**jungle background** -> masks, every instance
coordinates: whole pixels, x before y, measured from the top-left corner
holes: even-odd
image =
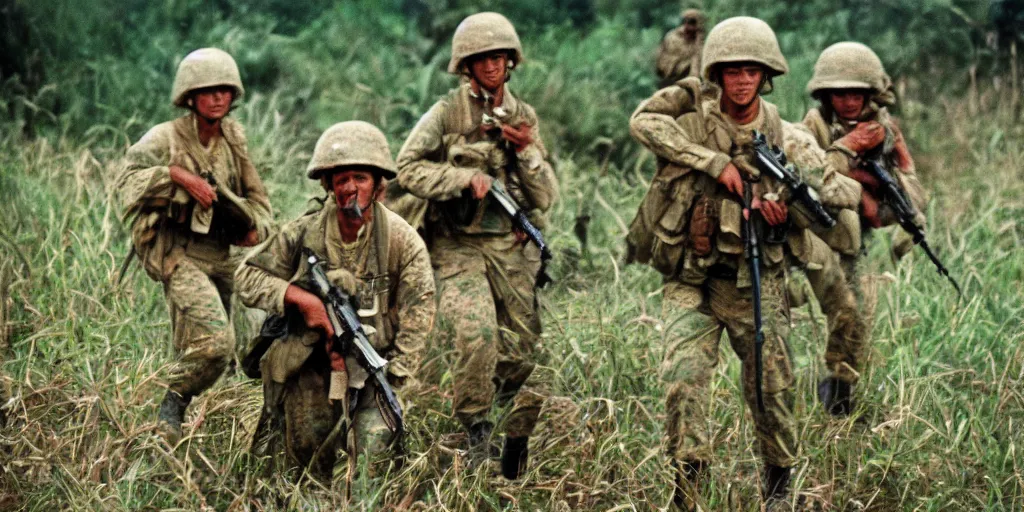
[[[454,0],[306,1],[98,0],[90,2],[0,0],[0,339],[4,426],[0,427],[0,510],[333,510],[345,507],[346,464],[339,464],[332,487],[293,483],[245,455],[262,399],[259,383],[233,373],[193,402],[186,420],[186,441],[174,450],[153,435],[162,369],[170,357],[169,323],[161,288],[134,269],[120,286],[115,278],[130,243],[110,190],[118,159],[149,127],[178,115],[168,101],[176,64],[192,49],[215,45],[235,55],[248,93],[232,113],[246,126],[252,154],[271,195],[278,222],[296,217],[319,190],[303,173],[317,136],[334,122],[360,118],[383,128],[396,152],[416,120],[457,79],[444,73],[452,30],[464,16],[484,9],[502,12],[518,26],[528,61],[513,74],[511,88],[535,106],[564,192],[546,234],[556,252],[553,269],[557,282],[544,291],[544,352],[556,379],[533,444],[530,472],[517,483],[500,479],[494,466],[468,471],[439,441],[459,428],[450,414],[450,348],[437,340],[427,351],[423,382],[409,398],[410,457],[403,470],[374,472],[361,465],[348,506],[355,510],[651,510],[668,507],[672,476],[661,448],[664,393],[656,374],[663,350],[659,275],[648,267],[621,265],[624,232],[654,171],[653,157],[628,137],[627,116],[655,87],[653,53],[662,35],[678,22],[680,4],[650,0]],[[874,311],[872,355],[856,392],[857,410],[848,420],[830,419],[815,401],[814,388],[823,373],[824,319],[814,306],[795,310],[791,344],[798,375],[796,418],[802,450],[794,475],[793,505],[809,510],[1024,510],[1024,222],[1024,123],[1021,118],[1020,59],[1024,21],[1022,4],[1008,0],[800,1],[706,0],[709,25],[733,15],[758,15],[774,27],[792,70],[769,97],[794,122],[813,104],[804,89],[819,51],[835,41],[858,40],[873,46],[897,83],[903,127],[932,200],[928,210],[930,242],[966,290],[961,303],[919,250],[894,266],[884,232],[871,241],[866,284],[874,293],[865,306]],[[757,510],[760,463],[754,454],[751,422],[740,395],[736,357],[723,347],[720,375],[713,386],[716,455],[706,506],[713,510]]]

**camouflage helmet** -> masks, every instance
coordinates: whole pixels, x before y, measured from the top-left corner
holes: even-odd
[[[740,16],[727,19],[714,26],[705,39],[702,58],[702,77],[710,82],[712,69],[715,65],[724,63],[755,62],[767,67],[768,78],[788,73],[788,66],[780,48],[774,32],[764,21],[751,17]]]
[[[502,15],[494,12],[484,12],[469,16],[462,21],[455,30],[452,42],[452,55],[447,70],[450,74],[458,74],[463,60],[470,56],[496,50],[511,50],[514,54],[511,60],[517,64],[523,61],[524,57],[519,37],[512,23]]]
[[[814,74],[807,86],[807,92],[814,96],[822,91],[830,89],[869,89],[877,93],[885,90],[889,81],[880,58],[868,47],[858,42],[839,42],[825,49],[819,57],[814,67]]]
[[[245,92],[242,84],[238,67],[232,56],[222,50],[215,48],[203,48],[190,53],[179,63],[175,77],[171,98],[174,105],[180,107],[187,107],[187,102],[190,92],[199,89],[217,86],[231,86],[234,90],[234,98],[238,100]]]
[[[307,168],[308,178],[319,179],[324,171],[343,166],[363,166],[372,167],[378,175],[386,179],[393,179],[397,174],[397,169],[391,154],[386,136],[374,125],[361,121],[348,121],[335,124],[326,130],[317,141],[312,158]]]

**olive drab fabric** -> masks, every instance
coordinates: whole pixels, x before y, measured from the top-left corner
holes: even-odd
[[[518,241],[508,217],[487,197],[477,202],[467,189],[474,175],[483,174],[500,181],[540,229],[544,228],[547,213],[558,196],[558,184],[541,137],[537,113],[505,85],[499,100],[480,91],[470,81],[452,90],[421,117],[398,154],[399,184],[410,193],[429,202],[424,229],[438,281],[439,305],[438,339],[456,350],[453,375],[455,415],[466,429],[487,419],[494,402],[512,402],[512,408],[504,422],[506,433],[514,438],[531,435],[547,391],[547,378],[537,370],[541,328],[535,277],[540,265],[540,253],[533,244]],[[452,72],[462,57],[476,52],[510,47],[518,51],[519,43],[505,18],[490,14],[470,16],[455,33]],[[494,123],[484,123],[485,115],[501,124],[530,127],[531,143],[518,151],[509,146]],[[490,20],[494,29],[486,37],[478,21]],[[479,38],[471,46],[466,38],[474,33]]]
[[[727,19],[716,25],[708,34],[704,44],[701,75],[706,80],[712,80],[711,73],[716,64],[743,62],[754,62],[764,65],[767,69],[767,75],[774,76],[788,73],[788,65],[782,53],[774,32],[765,22],[756,18],[741,16]]]
[[[236,272],[238,294],[243,303],[279,315],[288,315],[283,298],[290,283],[302,286],[308,278],[308,264],[301,254],[307,248],[327,262],[329,280],[356,296],[362,323],[375,350],[389,361],[387,368],[389,382],[398,390],[416,376],[423,349],[431,331],[436,310],[434,280],[426,247],[414,229],[380,203],[374,203],[372,222],[363,226],[355,242],[343,242],[337,220],[337,204],[331,193],[321,208],[286,224],[243,262]],[[328,398],[327,385],[330,371],[321,334],[307,330],[300,316],[291,312],[289,335],[273,342],[261,362],[264,385],[264,419],[260,422],[275,432],[263,432],[259,435],[284,435],[284,449],[293,465],[306,466],[347,408],[335,406]],[[382,428],[384,424],[365,371],[361,369],[353,353],[346,358],[348,387],[358,395],[354,417],[350,418],[353,436],[333,439],[337,444],[320,451],[314,466],[328,476],[336,458],[336,448],[343,447],[352,453],[384,449],[388,437]]]
[[[913,162],[900,129],[886,109],[895,102],[890,80],[876,54],[861,43],[846,42],[835,44],[823,51],[815,66],[815,73],[807,89],[821,104],[809,110],[799,128],[812,136],[818,147],[825,151],[825,159],[832,168],[844,175],[859,167],[864,156],[845,146],[841,139],[860,123],[877,122],[885,132],[881,144],[871,152],[879,153],[919,212],[925,206],[926,198],[924,190],[917,178]],[[850,384],[856,383],[863,368],[870,342],[870,327],[874,319],[866,318],[861,308],[851,309],[845,298],[837,303],[835,294],[811,286],[824,311],[830,317],[856,315],[863,327],[862,335],[851,330],[845,337],[839,330],[831,333],[825,356],[831,377]],[[870,234],[869,226],[854,213],[859,210],[859,202],[853,210],[843,210],[838,217],[839,225],[824,238],[832,248],[840,254],[845,279],[858,299],[862,295],[860,273],[861,251],[853,249],[857,244],[844,234],[852,231],[851,226],[856,225],[859,232]],[[832,109],[828,92],[837,89],[866,89],[869,96],[858,119],[851,122],[839,119]],[[912,244],[904,231],[898,230],[894,243],[894,252],[907,251]],[[880,205],[879,217],[885,225],[894,223],[891,210],[886,205]],[[918,221],[923,225],[924,219],[922,214]]]
[[[783,192],[771,177],[761,175],[750,160],[753,130],[762,131],[773,145],[783,145],[783,122],[772,104],[758,97],[758,114],[752,122],[741,126],[720,110],[721,89],[713,83],[687,79],[658,92],[640,104],[630,119],[630,134],[658,157],[659,168],[637,219],[647,207],[647,220],[634,220],[634,232],[642,231],[649,220],[654,223],[652,247],[639,250],[649,254],[652,265],[665,275],[664,319],[668,322],[665,341],[667,349],[661,374],[668,388],[666,425],[669,455],[679,462],[710,462],[711,450],[704,400],[717,362],[717,347],[722,331],[727,331],[734,350],[742,361],[745,399],[753,412],[759,441],[758,450],[767,464],[785,467],[793,466],[798,448],[793,423],[793,376],[786,340],[790,320],[783,292],[785,280],[784,243],[763,243],[762,301],[766,344],[764,354],[765,412],[756,411],[753,392],[754,337],[749,267],[744,257],[740,199],[716,182],[726,165],[732,161],[742,172],[760,179],[754,193],[762,197]],[[705,70],[719,62],[754,61],[783,73],[786,68],[770,28],[759,21],[747,18],[727,20],[712,30],[705,44]],[[715,227],[709,252],[702,251],[689,238],[694,203],[710,202]],[[803,236],[806,231],[795,227],[788,239]],[[763,49],[768,40],[777,56]],[[737,41],[722,39],[723,34]]]
[[[695,9],[688,9],[683,11],[681,17],[684,24],[688,22],[695,23],[696,32],[692,40],[685,36],[683,26],[678,27],[665,34],[659,46],[656,57],[656,69],[663,87],[687,77],[694,76],[699,77],[701,70],[700,62],[704,36],[705,17],[702,11]]]
[[[323,133],[316,144],[312,158],[307,168],[308,178],[318,179],[325,170],[346,166],[365,166],[375,168],[384,179],[393,179],[396,175],[397,168],[392,158],[386,137],[378,128],[369,123],[361,121],[349,121],[335,124]]]
[[[221,133],[213,137],[206,148],[200,143],[195,115],[190,113],[172,121],[163,123],[151,129],[129,149],[119,168],[114,185],[126,222],[130,222],[133,246],[149,278],[162,283],[170,312],[175,359],[168,376],[168,388],[184,397],[191,397],[210,387],[223,371],[230,359],[234,344],[233,328],[230,319],[233,272],[240,257],[230,247],[244,238],[250,229],[254,229],[262,241],[268,236],[273,218],[265,187],[248,155],[247,142],[241,125],[229,117],[220,120]],[[174,103],[183,105],[189,91],[214,85],[227,85],[236,88],[236,97],[242,93],[242,85],[233,59],[221,50],[203,49],[192,53],[181,62],[175,81]],[[177,165],[194,174],[215,180],[218,197],[211,216],[181,187],[171,179],[170,165]],[[221,214],[228,202],[247,217],[245,226],[229,225],[231,219]]]
[[[171,96],[173,105],[180,107],[186,107],[190,92],[204,88],[219,86],[231,86],[234,90],[234,100],[240,99],[244,94],[244,88],[242,84],[238,67],[232,56],[222,50],[215,48],[204,48],[190,52],[179,64],[175,78]]]
[[[197,175],[213,177],[222,191],[229,191],[242,200],[246,208],[252,215],[261,240],[270,232],[272,216],[268,196],[256,169],[249,158],[246,139],[241,125],[229,117],[221,120],[222,135],[214,138],[207,149],[199,143],[195,115],[190,113],[173,121],[163,123],[151,129],[128,150],[114,184],[123,209],[125,219],[131,223],[133,245],[146,271],[153,280],[162,281],[168,279],[180,260],[188,255],[197,255],[210,261],[227,258],[232,240],[218,239],[207,233],[193,233],[191,224],[201,209],[186,191],[171,180],[169,165],[177,165]],[[218,225],[220,221],[215,214],[211,224]]]
[[[497,50],[509,50],[513,52],[512,60],[516,65],[521,64],[524,59],[524,55],[518,35],[512,23],[502,15],[494,12],[484,12],[469,16],[462,21],[455,30],[452,42],[452,55],[447,68],[448,73],[459,74],[463,60],[470,56]]]

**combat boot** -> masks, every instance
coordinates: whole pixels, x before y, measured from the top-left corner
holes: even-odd
[[[473,468],[477,467],[496,455],[496,451],[492,443],[492,436],[493,424],[487,421],[483,421],[473,424],[469,429],[469,436],[468,461],[469,467]]]
[[[527,467],[529,453],[528,446],[529,436],[515,437],[505,437],[501,455],[501,467],[503,476],[507,479],[512,480],[517,480]]]
[[[675,470],[675,487],[673,495],[673,503],[677,510],[688,512],[699,510],[697,499],[698,489],[705,477],[707,464],[701,461],[683,461],[673,460],[671,464]]]
[[[176,445],[182,436],[182,425],[184,418],[185,411],[191,400],[191,396],[183,396],[174,391],[168,390],[161,405],[158,418],[157,431],[165,440],[169,444]]]
[[[838,417],[843,417],[847,416],[852,412],[853,406],[851,398],[851,385],[848,383],[835,378],[828,378],[823,380],[819,383],[818,390],[818,396],[826,411],[833,416]]]
[[[762,491],[763,500],[767,506],[771,507],[774,502],[785,503],[788,496],[791,468],[771,465],[766,465],[764,469],[764,479],[765,485]]]

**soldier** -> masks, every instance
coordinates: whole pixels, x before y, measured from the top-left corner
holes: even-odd
[[[793,419],[793,375],[786,339],[790,322],[784,293],[786,248],[800,261],[824,269],[823,276],[836,279],[839,259],[808,228],[802,212],[785,204],[779,184],[751,164],[753,130],[765,134],[772,145],[782,146],[785,128],[775,106],[758,96],[771,88],[773,78],[789,71],[772,29],[762,21],[748,16],[725,20],[710,31],[703,53],[703,85],[696,77],[682,80],[641,103],[630,119],[631,134],[658,157],[659,169],[630,231],[630,258],[649,262],[666,276],[663,303],[668,345],[661,371],[667,383],[667,424],[668,450],[678,474],[674,502],[682,508],[694,507],[695,488],[711,460],[711,448],[706,427],[707,389],[718,362],[718,344],[723,331],[728,332],[730,343],[742,363],[743,394],[753,414],[760,453],[765,461],[763,497],[769,502],[785,499],[797,450]],[[752,191],[752,204],[772,231],[783,230],[781,240],[769,237],[762,241],[761,299],[764,321],[763,379],[764,411],[756,407],[755,336],[751,273],[744,252],[741,197],[748,186]],[[857,184],[837,182],[835,173],[826,173],[822,196],[827,205],[849,202],[849,184],[859,194]]]
[[[287,224],[245,260],[236,273],[240,299],[247,305],[287,318],[289,334],[272,342],[260,364],[264,388],[264,408],[254,446],[258,452],[261,439],[284,439],[289,462],[300,467],[311,467],[316,476],[330,478],[339,446],[344,446],[353,464],[359,452],[382,453],[392,437],[379,405],[378,390],[352,354],[340,354],[322,339],[334,333],[322,300],[299,285],[308,281],[309,265],[303,254],[307,249],[327,263],[327,279],[358,299],[360,319],[375,350],[387,360],[388,383],[397,390],[414,379],[436,309],[433,276],[426,247],[416,231],[397,215],[375,200],[386,179],[394,179],[396,169],[384,134],[370,123],[351,121],[336,124],[321,134],[307,170],[309,179],[319,180],[328,194],[323,206]],[[341,378],[340,393],[327,395],[331,378]],[[331,433],[341,420],[347,421],[349,436]],[[281,447],[271,444],[269,451],[278,453]]]
[[[687,9],[682,12],[680,26],[666,33],[661,42],[656,56],[656,68],[660,80],[659,87],[666,87],[681,79],[693,76],[698,78],[700,71],[700,64],[706,18],[703,12],[697,9]]]
[[[529,440],[545,397],[544,385],[534,370],[541,328],[535,284],[540,262],[539,250],[512,227],[510,219],[487,194],[494,180],[500,181],[542,230],[546,213],[557,198],[557,181],[541,139],[535,110],[512,93],[507,83],[512,69],[523,62],[523,53],[516,30],[506,18],[496,13],[480,13],[467,17],[455,30],[448,72],[464,77],[463,83],[434,105],[418,122],[398,155],[399,184],[415,196],[431,201],[425,228],[439,285],[439,308],[442,313],[442,335],[454,340],[456,359],[454,369],[454,413],[469,434],[471,461],[479,462],[489,454],[492,427],[489,415],[495,397],[504,404],[515,399],[505,422],[506,435],[501,455],[503,475],[514,480],[526,469]]]
[[[152,128],[130,149],[116,182],[126,218],[132,218],[133,248],[151,279],[162,282],[170,312],[176,359],[168,375],[167,393],[160,407],[158,428],[171,445],[179,440],[185,411],[192,398],[211,386],[223,372],[231,358],[234,345],[234,333],[229,313],[234,271],[240,259],[229,251],[231,246],[253,247],[268,235],[272,213],[266,191],[248,155],[246,139],[241,124],[227,117],[235,100],[244,94],[237,65],[230,55],[216,48],[204,48],[188,54],[179,64],[172,93],[173,105],[190,110],[186,115]]]
[[[900,129],[886,109],[896,102],[891,82],[876,54],[865,45],[853,42],[842,42],[831,46],[822,52],[815,66],[814,75],[807,87],[808,92],[821,103],[809,111],[802,122],[825,151],[831,167],[861,183],[863,187],[859,204],[860,224],[866,236],[872,229],[895,224],[895,219],[891,210],[874,195],[879,183],[867,172],[860,167],[865,158],[881,158],[886,168],[891,169],[918,212],[922,212],[927,197],[916,176],[914,164]],[[852,408],[850,394],[859,377],[868,340],[867,335],[858,339],[831,338],[826,353],[826,362],[831,375],[819,383],[819,397],[826,409],[835,414],[844,414]],[[859,247],[834,247],[840,252],[846,277],[860,294],[857,268],[861,253]],[[906,231],[898,230],[894,237],[893,254],[896,259],[902,257],[914,245]],[[916,222],[923,227],[925,218],[920,214]],[[818,300],[828,299],[816,290]]]

